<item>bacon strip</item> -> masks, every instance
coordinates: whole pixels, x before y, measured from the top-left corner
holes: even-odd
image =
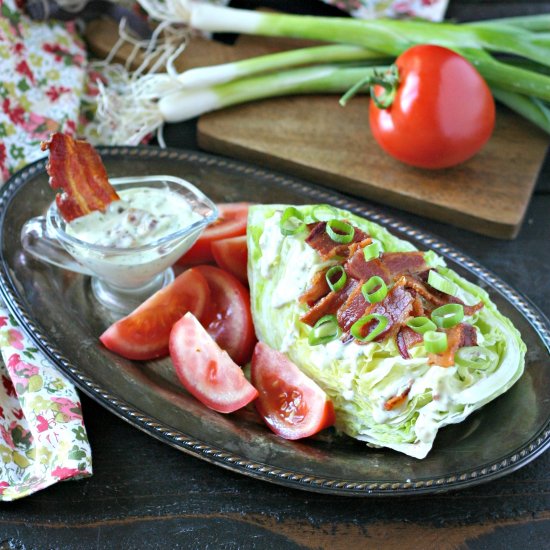
[[[403,274],[414,274],[426,271],[428,267],[425,261],[423,252],[415,251],[411,252],[402,252],[382,253],[381,260],[390,273],[392,280]]]
[[[328,269],[316,272],[312,279],[311,284],[302,295],[298,299],[299,303],[306,303],[310,308],[319,300],[325,296],[330,292],[330,288],[326,279],[326,274]]]
[[[339,309],[337,313],[337,318],[338,324],[344,333],[347,333],[351,328],[353,324],[366,314],[366,310],[370,305],[365,299],[362,293],[361,287],[364,281],[359,281],[357,285],[349,295],[346,301]]]
[[[313,327],[317,321],[322,317],[329,314],[336,314],[341,305],[346,301],[350,293],[355,289],[358,284],[358,281],[349,278],[342,289],[336,292],[332,291],[320,300],[300,318],[301,321]]]
[[[455,354],[459,348],[467,346],[477,346],[477,334],[475,328],[471,325],[467,323],[461,323],[451,328],[446,330],[448,346],[446,351],[440,354],[429,354],[429,363],[445,367],[449,367],[455,365]]]
[[[368,235],[358,228],[354,227],[354,235],[352,241],[346,244],[341,244],[333,241],[326,231],[326,222],[317,222],[319,223],[309,225],[310,233],[305,241],[306,243],[317,251],[324,262],[336,256],[347,258],[349,254],[350,246],[354,243],[358,243],[367,239]]]
[[[387,400],[384,404],[384,408],[387,412],[398,406],[402,404],[406,399],[411,389],[410,384],[407,389],[402,393],[400,395],[394,396]]]
[[[410,316],[412,311],[414,298],[402,285],[394,285],[382,302],[370,305],[365,312],[365,315],[374,314],[383,315],[388,319],[388,323],[384,331],[377,336],[374,340],[379,342],[387,337],[393,337]],[[363,337],[367,335],[377,326],[377,320],[373,321],[363,326],[361,332]]]
[[[450,303],[462,304],[464,310],[464,314],[468,316],[472,315],[483,307],[483,302],[470,306],[465,304],[459,298],[446,294],[435,289],[428,289],[426,285],[419,279],[411,275],[402,275],[399,279],[397,284],[401,284],[407,288],[412,289],[422,296],[426,300],[437,307]]]
[[[375,259],[368,261],[365,260],[363,250],[359,248],[348,260],[345,265],[346,272],[352,277],[366,281],[374,276],[378,276],[382,278],[387,285],[391,282],[391,276],[390,272],[384,264],[379,259]]]
[[[98,153],[90,144],[82,140],[75,140],[69,136],[61,133],[54,133],[48,141],[43,141],[40,148],[44,151],[49,149],[49,161],[47,165],[47,171],[50,177],[50,186],[54,189],[63,189],[56,197],[56,203],[63,218],[68,222],[97,210],[103,210],[113,201],[119,200],[119,196],[109,182],[106,170]]]
[[[366,280],[373,276],[379,276],[388,284],[401,275],[422,273],[428,269],[423,256],[423,252],[405,252],[385,253],[379,258],[366,261],[362,249],[357,249],[351,254],[346,264],[346,271],[353,277]]]
[[[407,326],[402,326],[396,336],[396,343],[399,351],[401,355],[404,359],[410,359],[409,349],[414,346],[419,344],[423,342],[423,337],[421,334],[417,333]]]

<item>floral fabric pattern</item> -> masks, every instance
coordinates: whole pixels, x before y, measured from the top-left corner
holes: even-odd
[[[331,4],[343,10],[348,12],[355,17],[369,19],[380,17],[417,17],[433,21],[442,21],[448,4],[448,0],[324,0],[327,4]]]
[[[60,131],[75,135],[79,118],[80,101],[86,81],[86,48],[75,31],[74,22],[32,22],[16,8],[14,0],[0,0],[0,185],[12,174],[27,164],[41,157],[40,142],[49,136],[50,132]]]
[[[92,473],[90,448],[83,422],[81,407],[76,390],[70,381],[60,374],[33,344],[0,300],[0,485],[0,500],[8,501],[24,497],[64,479],[86,477]],[[43,155],[39,143],[56,130],[74,134],[78,124],[81,98],[86,80],[86,58],[85,47],[75,31],[73,23],[31,21],[18,10],[14,0],[0,0],[0,185],[16,171]]]
[[[0,499],[6,501],[23,497],[65,479],[89,476],[92,472],[90,448],[83,422],[81,406],[76,391],[70,382],[54,368],[24,333],[4,306],[0,302],[0,346],[3,360],[0,363]]]

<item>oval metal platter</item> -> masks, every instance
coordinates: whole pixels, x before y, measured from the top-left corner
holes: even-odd
[[[167,173],[187,179],[216,201],[248,201],[268,203],[327,203],[342,207],[384,225],[395,234],[414,243],[420,250],[433,249],[445,257],[450,267],[487,290],[502,312],[515,323],[528,347],[526,371],[512,389],[469,417],[465,422],[442,429],[430,454],[422,461],[385,449],[372,449],[359,442],[328,430],[313,438],[296,442],[286,441],[269,432],[251,408],[226,416],[209,410],[185,392],[177,382],[168,359],[142,363],[125,360],[104,349],[97,338],[113,320],[92,298],[89,278],[40,263],[22,252],[19,233],[25,221],[44,212],[53,198],[43,160],[26,167],[0,189],[0,282],[2,294],[11,311],[49,358],[84,392],[110,411],[159,440],[213,464],[266,481],[304,490],[343,495],[376,496],[433,493],[469,486],[500,477],[530,462],[550,446],[550,334],[548,321],[520,294],[476,263],[432,236],[407,226],[358,201],[294,179],[241,163],[200,153],[148,147],[99,148],[110,177]]]

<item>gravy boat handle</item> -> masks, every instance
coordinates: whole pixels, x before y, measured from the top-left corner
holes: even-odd
[[[94,274],[71,256],[48,230],[47,224],[47,220],[45,216],[38,216],[27,221],[22,228],[21,235],[21,241],[23,249],[28,253],[41,261],[75,272],[92,276]]]

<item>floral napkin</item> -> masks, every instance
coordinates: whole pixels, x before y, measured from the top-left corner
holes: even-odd
[[[92,472],[90,448],[83,422],[81,406],[75,389],[34,346],[4,306],[0,304],[0,344],[2,359],[0,366],[0,498],[5,501],[14,500],[28,495],[62,480],[89,476]]]
[[[371,19],[377,17],[417,17],[433,21],[442,21],[448,4],[448,0],[324,0],[327,4],[331,4],[343,10],[348,12],[355,17]]]
[[[0,301],[0,451],[0,499],[8,501],[23,497],[61,480],[92,475],[91,452],[83,422],[82,412],[77,393],[71,382],[58,372],[33,344]],[[0,184],[22,167],[43,155],[40,149],[40,141],[48,137],[53,130],[74,134],[77,127],[81,97],[86,75],[86,52],[71,23],[32,22],[17,9],[13,0],[0,0]]]

